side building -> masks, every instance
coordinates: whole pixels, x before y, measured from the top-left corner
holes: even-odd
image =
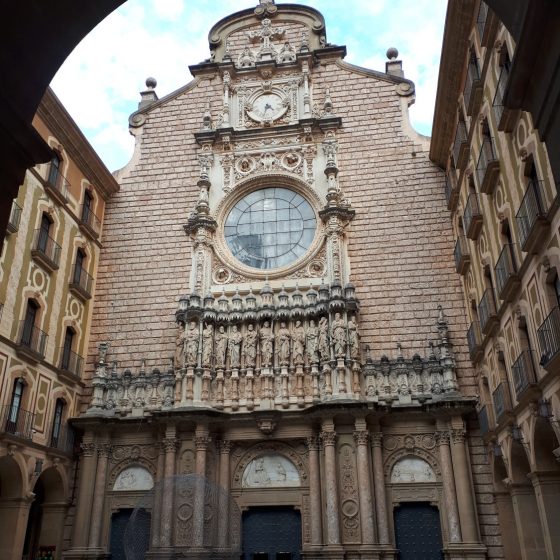
[[[408,108],[414,101],[414,84],[405,78],[396,49],[390,49],[385,73],[345,63],[346,47],[328,44],[323,15],[307,6],[264,1],[219,21],[209,33],[210,59],[192,67],[193,81],[160,100],[152,78],[130,123],[137,150],[129,165],[119,172],[120,191],[107,203],[106,233],[101,253],[90,350],[86,369],[92,397],[74,422],[84,433],[72,544],[64,559],[124,558],[127,522],[136,530],[137,553],[153,559],[190,558],[281,559],[441,559],[503,558],[490,477],[475,413],[476,384],[465,338],[467,326],[460,282],[453,265],[453,234],[445,212],[444,173],[429,160],[429,139],[418,135],[409,125]]]
[[[102,222],[106,200],[118,190],[118,185],[52,91],[48,89],[43,98],[33,124],[53,152],[52,162],[30,169],[13,205],[0,259],[0,524],[0,557],[7,559],[36,558],[41,552],[54,551],[53,558],[59,558],[63,547],[64,529],[73,490],[75,475],[74,433],[66,421],[78,413],[85,386],[83,379],[84,361],[90,334],[94,287],[101,245]]]
[[[456,270],[460,274],[469,317],[468,343],[471,361],[476,370],[479,400],[478,413],[492,474],[505,552],[507,559],[560,559],[560,534],[557,527],[560,514],[560,375],[560,225],[559,198],[547,151],[534,126],[534,115],[507,107],[511,65],[519,48],[503,25],[484,2],[451,0],[448,7],[430,158],[447,171],[447,201],[456,240],[455,251]]]

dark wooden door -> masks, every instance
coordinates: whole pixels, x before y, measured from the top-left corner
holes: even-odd
[[[243,514],[243,552],[242,559],[247,560],[301,560],[301,517],[299,512],[291,508],[252,508]]]
[[[394,509],[394,519],[396,539],[396,547],[399,552],[399,560],[443,560],[441,530],[439,512],[437,508],[427,503],[404,503]]]
[[[134,509],[122,509],[113,515],[111,519],[110,550],[111,556],[111,560],[144,560],[146,553],[149,549],[151,516],[148,512],[142,510],[138,510],[129,526]]]

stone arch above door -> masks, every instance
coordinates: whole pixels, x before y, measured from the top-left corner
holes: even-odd
[[[407,456],[398,460],[392,467],[390,479],[390,483],[432,483],[436,482],[436,475],[430,464],[423,459],[415,456]]]
[[[132,465],[120,471],[116,478],[112,488],[113,491],[148,491],[152,489],[154,485],[154,480],[152,475],[145,467],[138,465]]]

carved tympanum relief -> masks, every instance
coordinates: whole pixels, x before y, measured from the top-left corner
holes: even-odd
[[[430,465],[422,459],[415,457],[406,457],[406,458],[399,460],[394,466],[391,473],[391,483],[407,483],[430,482],[436,482],[436,476]]]
[[[262,488],[285,487],[300,487],[300,481],[299,474],[293,463],[286,458],[280,455],[266,455],[253,459],[246,467],[242,479],[242,488]]]
[[[118,475],[113,486],[113,491],[144,491],[151,490],[154,485],[153,477],[145,468],[137,466],[133,466],[125,469]]]

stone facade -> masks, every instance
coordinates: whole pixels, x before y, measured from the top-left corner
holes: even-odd
[[[558,492],[559,486],[558,375],[560,342],[558,260],[558,178],[553,176],[547,149],[534,126],[533,114],[509,108],[512,62],[519,49],[505,27],[484,2],[451,2],[449,24],[446,30],[431,156],[447,173],[447,196],[456,242],[455,256],[456,268],[461,277],[470,326],[468,332],[469,353],[476,375],[480,427],[485,447],[476,452],[484,452],[492,468],[491,485],[498,509],[496,533],[501,533],[507,559],[560,558],[560,545],[554,521],[558,516]],[[463,68],[463,81],[459,80],[457,68]]]

